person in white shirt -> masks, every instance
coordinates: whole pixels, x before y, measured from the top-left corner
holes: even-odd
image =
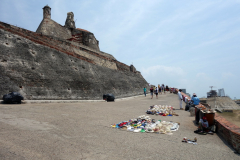
[[[179,89],[178,94],[180,105],[180,110],[183,110],[182,103],[182,99],[183,101],[181,91],[183,90]]]

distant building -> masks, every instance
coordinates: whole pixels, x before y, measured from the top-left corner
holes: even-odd
[[[209,90],[211,91],[207,92],[207,98],[219,96],[217,94],[217,91],[215,90]]]
[[[235,101],[240,107],[240,100],[235,100]]]
[[[224,89],[222,88],[223,89],[218,89],[218,96],[220,97],[224,97],[225,95]]]

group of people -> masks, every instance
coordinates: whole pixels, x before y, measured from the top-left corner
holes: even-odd
[[[150,90],[151,96],[151,100],[153,97],[154,92],[156,96],[157,99],[158,97],[158,93],[165,94],[167,92],[171,90],[171,88],[167,86],[165,87],[163,83],[161,86],[159,84],[158,87],[151,87]],[[209,125],[206,117],[202,117],[204,118],[200,119],[198,129],[195,133],[200,132],[204,132],[204,130],[209,130],[211,131],[207,133],[212,133],[212,134],[214,133],[210,130],[212,130],[212,126],[210,127]],[[194,106],[199,105],[200,101],[200,100],[194,92],[193,95],[191,98],[190,103],[190,107],[196,107]],[[181,88],[180,90],[179,88],[178,94],[180,106],[180,110],[183,110],[182,104],[183,98],[181,91],[182,92]],[[145,95],[146,97],[147,90],[145,86],[143,90]]]
[[[195,105],[199,105],[200,101],[200,100],[194,92],[190,102],[191,106],[191,107],[195,107]],[[183,98],[181,92],[183,91],[180,89],[179,88],[178,95],[180,103],[180,110],[183,110],[182,104]]]
[[[213,134],[212,129],[213,131],[213,126],[209,126],[209,124],[206,117],[205,116],[203,117],[199,120],[198,130],[195,131],[195,133],[206,133],[203,131],[208,131],[209,134]],[[201,100],[197,97],[196,93],[193,93],[193,97],[192,95],[190,102],[190,108],[189,110],[193,107],[196,107],[194,106],[199,105],[200,101]],[[183,91],[180,89],[179,88],[178,95],[180,103],[180,110],[183,110],[182,104],[183,98],[181,92]],[[192,109],[196,110],[194,108]]]
[[[167,84],[166,87],[163,83],[161,86],[159,84],[158,87],[152,87],[150,88],[151,100],[153,98],[153,94],[157,95],[156,96],[156,98],[158,98],[158,94],[164,94],[169,91],[170,91],[171,87],[170,89]],[[145,97],[147,92],[146,88],[145,86],[143,90],[144,90],[144,91]]]

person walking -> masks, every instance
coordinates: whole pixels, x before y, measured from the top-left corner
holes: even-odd
[[[158,98],[158,87],[156,87],[155,92],[157,100]]]
[[[153,87],[151,87],[150,90],[151,96],[151,100],[153,97]]]
[[[165,88],[164,84],[162,84],[161,88],[162,94],[164,92],[165,95]]]
[[[143,88],[143,89],[145,97],[146,97],[146,87]]]
[[[181,91],[183,90],[179,89],[178,94],[180,106],[180,110],[183,110],[182,103],[182,99],[183,101]]]
[[[161,91],[161,87],[159,83],[158,85],[158,92],[160,95]]]

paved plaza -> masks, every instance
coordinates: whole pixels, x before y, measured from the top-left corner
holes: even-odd
[[[198,135],[192,132],[198,128],[194,124],[194,117],[190,117],[190,113],[179,109],[179,103],[177,95],[169,93],[165,95],[159,95],[159,99],[151,99],[149,95],[129,98],[108,102],[98,101],[94,102],[64,103],[40,103],[13,105],[0,104],[0,159],[18,160],[49,159],[77,160],[84,159],[109,160],[138,159],[142,160],[151,159],[197,159],[201,160],[206,159],[240,159],[240,156],[233,151],[217,134],[211,135]],[[179,130],[170,135],[151,133],[135,133],[121,130],[115,128],[111,128],[111,124],[117,123],[144,115],[149,106],[154,104],[165,105],[170,105],[176,108],[175,112],[180,116],[167,117],[152,115],[150,117],[157,120],[179,122],[180,126]],[[197,137],[197,145],[190,144],[181,142],[184,136],[190,139]]]

